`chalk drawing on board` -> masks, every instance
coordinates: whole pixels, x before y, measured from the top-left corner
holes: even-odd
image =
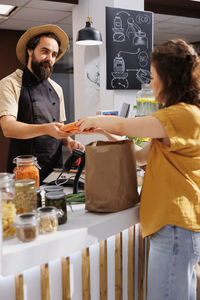
[[[126,30],[122,27],[122,21],[121,17],[117,16],[115,16],[114,21],[114,27],[112,29],[114,33],[113,34],[113,41],[116,42],[124,42],[125,40],[125,35],[124,31]]]
[[[121,11],[117,13],[116,13],[113,23],[114,27],[112,28],[113,34],[113,41],[116,42],[124,42],[125,40],[125,32],[124,34],[125,29],[122,26],[122,19],[119,15],[119,14],[124,13],[128,15],[129,16],[131,15],[127,12],[125,11]]]
[[[106,7],[106,34],[107,56],[107,88],[116,89],[138,89],[141,87],[141,83],[150,83],[150,56],[152,49],[152,13],[150,12],[126,10],[118,8],[112,8]]]
[[[147,52],[145,51],[141,51],[138,55],[138,61],[140,66],[142,67],[146,67],[149,61],[149,57]]]
[[[140,14],[139,13],[136,17],[136,22],[139,24],[151,24],[151,20],[150,16],[144,13]]]
[[[124,33],[125,29],[122,24],[122,20],[119,14],[123,12],[124,14],[124,11],[121,11],[115,15],[113,25],[115,26],[112,28],[113,34],[113,42],[125,42],[127,36],[128,39],[132,39],[133,47],[134,45],[136,46],[143,45],[147,47],[148,49],[148,39],[145,32],[143,32],[139,25],[136,24],[136,23],[132,17],[128,17],[127,21],[127,25],[126,34]],[[141,23],[141,15],[140,18],[137,16],[136,15],[136,19],[139,19]]]
[[[124,71],[126,71],[125,61],[123,57],[122,58],[122,54],[135,55],[137,55],[140,51],[140,47],[135,53],[133,52],[123,51],[119,51],[116,57],[114,58],[113,63],[113,68],[114,72],[111,73],[113,77],[111,81],[111,84],[112,88],[116,88],[127,89],[129,85],[129,83],[127,79],[128,75],[128,73]]]
[[[141,31],[141,28],[135,23],[133,18],[131,17],[130,16],[127,20],[128,28],[127,26],[126,34],[127,38],[130,38],[132,34],[134,38],[135,34],[135,33]]]
[[[136,78],[137,78],[139,82],[143,84],[143,83],[148,84],[149,82],[150,74],[149,70],[138,68],[140,69],[127,69],[127,71],[132,72],[130,71],[136,72]]]

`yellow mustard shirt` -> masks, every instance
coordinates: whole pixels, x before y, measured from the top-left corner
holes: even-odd
[[[165,145],[157,139],[152,139],[144,180],[141,196],[140,213],[140,219],[143,230],[143,237],[155,233],[164,226],[168,224],[174,225],[191,230],[200,231],[200,109],[194,105],[183,103],[179,103],[158,111],[153,114],[163,125],[170,140],[170,146]]]

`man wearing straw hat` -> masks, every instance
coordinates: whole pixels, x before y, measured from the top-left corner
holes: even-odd
[[[7,172],[13,172],[13,158],[19,155],[33,155],[37,157],[39,164],[41,168],[40,173],[41,182],[50,174],[55,167],[62,167],[62,144],[65,144],[70,152],[75,148],[83,150],[84,148],[80,143],[70,138],[67,133],[63,132],[60,128],[63,124],[62,123],[66,119],[65,114],[63,93],[61,87],[50,78],[53,68],[54,63],[60,59],[66,51],[68,46],[68,37],[64,31],[58,26],[49,24],[41,26],[34,27],[26,31],[20,38],[17,44],[16,53],[19,60],[24,66],[24,71],[18,69],[14,72],[0,81],[0,123],[4,136],[10,138],[10,143],[8,157],[8,163]]]

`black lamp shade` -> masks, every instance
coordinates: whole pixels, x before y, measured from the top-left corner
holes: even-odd
[[[92,27],[91,28],[91,23],[87,21],[86,24],[85,28],[82,29],[78,31],[76,42],[77,44],[82,45],[98,45],[102,44],[102,37],[100,32],[96,29]]]

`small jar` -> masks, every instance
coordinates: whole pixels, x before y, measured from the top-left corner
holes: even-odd
[[[63,216],[58,219],[58,223],[59,225],[63,224],[67,222],[67,213],[66,202],[66,198],[64,193],[59,191],[60,192],[50,192],[46,193],[45,200],[45,206],[53,206],[57,208],[57,209],[61,209],[63,212],[64,213]]]
[[[37,158],[31,155],[22,155],[15,158],[14,157],[13,163],[16,163],[16,167],[14,169],[15,178],[16,180],[27,179],[31,179],[35,180],[36,187],[39,188],[39,167],[37,163]]]
[[[63,216],[63,211],[61,210],[56,209],[58,208],[47,206],[49,207],[45,207],[37,208],[36,212],[37,212],[40,218],[40,223],[39,230],[41,234],[44,234],[53,232],[57,231],[58,223],[58,218]]]
[[[16,216],[15,197],[14,178],[14,174],[6,173],[0,173],[0,197],[2,213],[2,227],[3,239],[6,239],[14,236],[15,234],[15,227],[13,226]]]
[[[27,212],[31,212],[37,208],[37,195],[35,183],[35,180],[29,179],[26,179],[22,180],[16,180],[15,183],[15,189],[16,195],[15,202],[17,213],[17,214],[21,214]]]
[[[42,199],[41,190],[39,187],[36,191],[37,195],[37,207],[42,207]]]
[[[39,233],[39,218],[37,214],[35,213],[24,213],[26,214],[21,214],[16,216],[15,223],[16,235],[19,240],[23,242],[29,242],[33,240],[35,240]]]

